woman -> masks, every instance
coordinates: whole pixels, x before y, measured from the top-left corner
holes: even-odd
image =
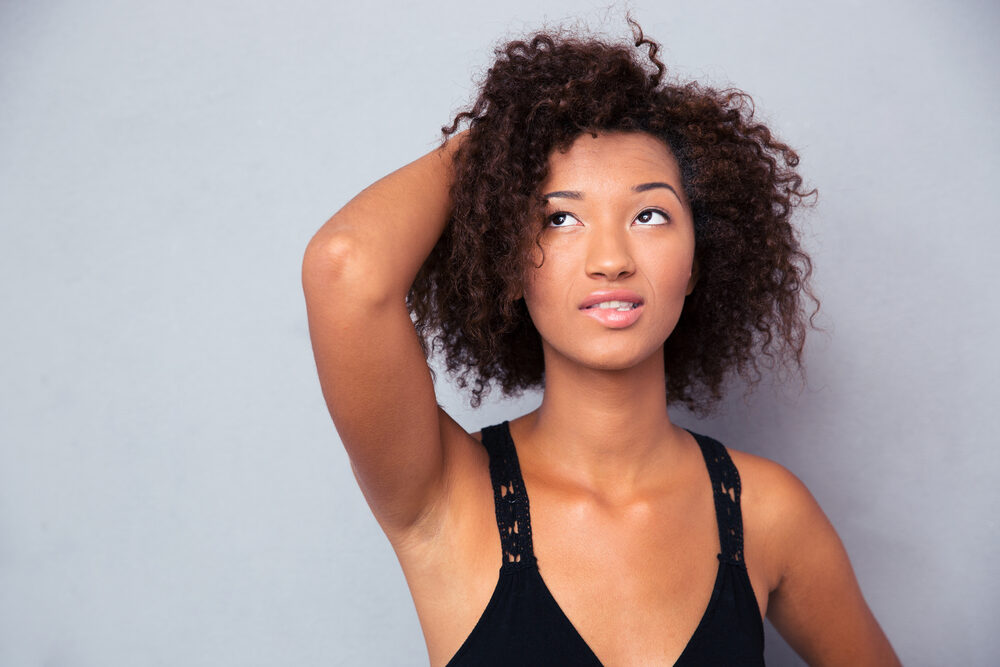
[[[864,601],[842,543],[808,490],[785,468],[672,424],[666,406],[678,402],[705,414],[721,399],[723,380],[734,370],[754,384],[761,355],[800,368],[806,323],[800,301],[811,268],[788,220],[803,196],[795,153],[756,122],[743,93],[664,83],[656,45],[634,24],[636,48],[545,33],[501,48],[474,105],[444,130],[444,145],[368,187],[328,221],[308,245],[302,271],[313,345],[324,396],[365,498],[399,558],[417,608],[432,665],[573,665],[762,664],[764,614],[810,664],[898,665],[892,648]],[[542,405],[531,413],[470,435],[437,405],[426,355],[442,350],[447,368],[478,404],[493,382],[506,394],[542,386]],[[648,63],[636,49],[648,47]]]

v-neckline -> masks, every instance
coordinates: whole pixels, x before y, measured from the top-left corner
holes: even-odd
[[[674,663],[674,667],[679,665],[712,613],[718,599],[723,580],[723,576],[726,565],[721,552],[717,556],[719,563],[709,602],[699,621],[697,626]],[[593,657],[595,663],[603,667],[604,663],[597,655],[562,608],[550,590],[538,567],[536,558],[532,557],[526,567],[534,571],[538,578],[545,594],[577,640]],[[515,443],[509,428],[509,421],[503,421],[503,433],[513,460],[513,465],[520,479],[520,484],[524,497],[525,509],[530,523],[530,504],[520,465]],[[697,434],[685,428],[695,439],[701,449],[702,445]],[[532,556],[534,556],[533,538],[529,537]],[[501,567],[500,577],[511,570]],[[719,518],[716,512],[717,529]]]

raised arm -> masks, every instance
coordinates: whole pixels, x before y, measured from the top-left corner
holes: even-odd
[[[369,186],[337,212],[313,237],[304,254],[302,276],[311,338],[321,386],[331,417],[349,456],[354,474],[373,513],[391,541],[419,523],[439,500],[443,489],[445,460],[442,431],[444,420],[454,425],[437,405],[431,375],[404,301],[417,272],[443,231],[450,208],[449,193],[454,151],[464,135],[458,137]]]

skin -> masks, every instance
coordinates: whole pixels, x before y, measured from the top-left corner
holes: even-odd
[[[547,443],[537,452],[576,484],[594,494],[634,495],[648,473],[691,436],[671,424],[667,409],[662,346],[679,319],[685,298],[695,287],[693,219],[680,182],[679,168],[664,143],[646,134],[605,134],[580,136],[565,153],[554,152],[541,192],[577,192],[581,198],[549,197],[546,212],[550,220],[540,241],[542,247],[526,277],[524,296],[531,317],[542,338],[546,373],[543,403],[521,433],[523,441]],[[629,289],[641,295],[644,303],[639,320],[625,329],[610,329],[579,311],[579,304],[595,290]],[[669,185],[635,193],[633,186],[659,182]]]
[[[543,341],[546,382],[541,406],[510,423],[530,504],[534,549],[545,584],[580,635],[605,665],[674,664],[706,609],[718,565],[719,543],[710,483],[694,437],[671,422],[666,407],[663,347],[697,281],[692,220],[676,162],[664,143],[640,132],[580,136],[565,152],[553,152],[542,193],[563,192],[549,198],[542,248],[524,277],[524,300]],[[324,395],[361,490],[399,558],[425,635],[430,665],[445,665],[475,626],[494,590],[501,551],[485,448],[436,405],[432,382],[402,297],[439,235],[448,215],[449,150],[432,152],[367,188],[332,218],[311,241],[302,267],[314,351]],[[899,661],[864,601],[843,545],[812,495],[790,472],[767,459],[729,450],[741,476],[745,561],[759,608],[800,655],[815,665],[895,665]],[[579,305],[595,289],[631,288],[645,301],[638,321],[623,329],[610,329],[580,312]],[[637,192],[635,185],[668,184]]]

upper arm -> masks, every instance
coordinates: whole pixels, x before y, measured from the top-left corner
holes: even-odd
[[[390,540],[417,524],[439,497],[444,486],[444,449],[440,423],[445,415],[436,403],[431,375],[404,300],[378,290],[363,260],[353,253],[352,245],[327,239],[320,243],[314,239],[305,253],[302,274],[312,345],[323,394],[337,431],[350,458],[354,473],[368,504]]]
[[[810,665],[899,665],[898,659],[864,599],[845,548],[831,523],[805,485],[791,473],[773,463],[768,482],[772,519],[768,543],[780,560],[779,581],[769,598],[767,615],[777,630]]]

